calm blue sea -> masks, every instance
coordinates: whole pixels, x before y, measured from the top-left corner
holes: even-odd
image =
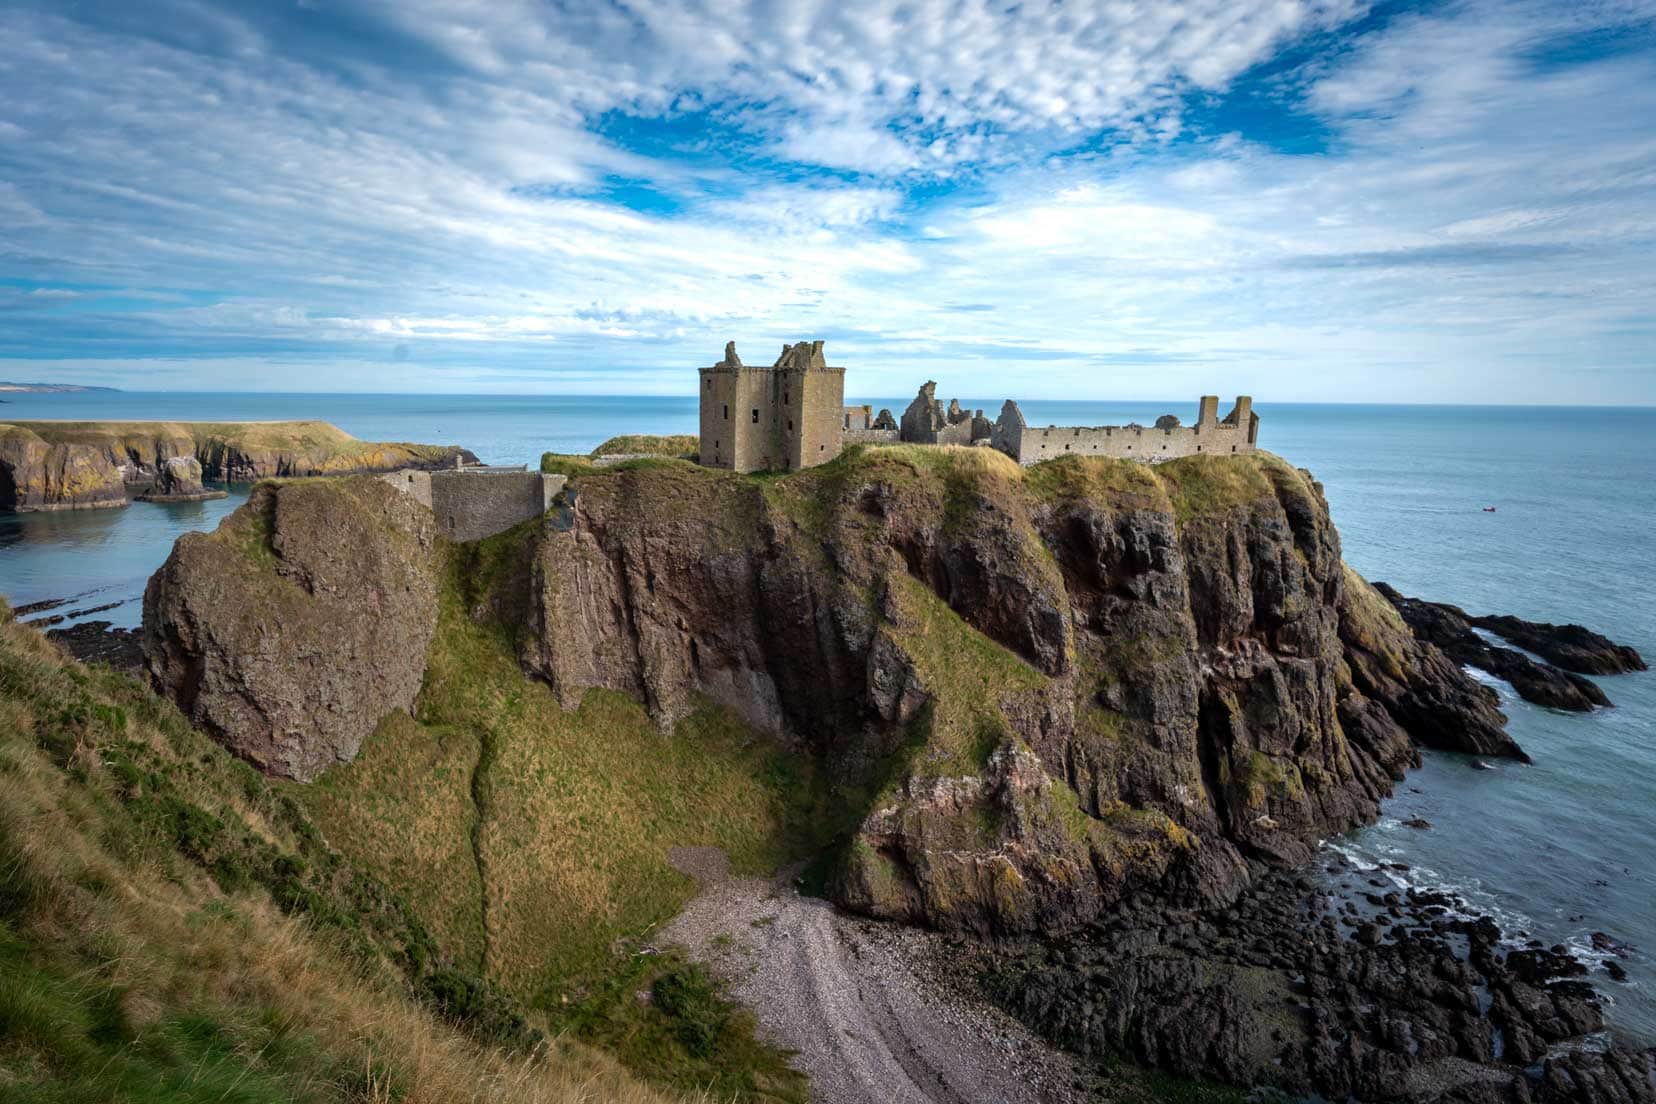
[[[1260,405],[1262,445],[1313,471],[1324,484],[1350,563],[1369,578],[1388,581],[1407,594],[1540,620],[1579,621],[1656,658],[1656,449],[1656,409]],[[1587,946],[1590,932],[1600,929],[1638,948],[1627,986],[1607,982],[1618,1027],[1656,1037],[1656,672],[1600,680],[1617,708],[1586,716],[1553,713],[1518,701],[1501,685],[1513,734],[1537,762],[1478,772],[1460,757],[1434,754],[1400,789],[1381,822],[1335,844],[1361,862],[1407,862],[1415,882],[1455,888],[1483,908],[1547,941]],[[0,421],[23,418],[216,420],[322,418],[362,438],[461,444],[495,463],[535,463],[541,451],[584,452],[615,433],[695,433],[695,398],[171,394],[18,395],[0,409]],[[0,517],[0,589],[14,604],[78,594],[74,608],[120,601],[100,617],[135,626],[142,585],[183,530],[212,527],[245,493],[214,503]],[[1193,421],[1193,403],[1027,402],[1023,409],[1032,424],[1117,424],[1172,412]],[[1431,821],[1430,832],[1402,826],[1412,816]],[[862,399],[900,411],[907,399]],[[999,400],[961,401],[994,414]]]

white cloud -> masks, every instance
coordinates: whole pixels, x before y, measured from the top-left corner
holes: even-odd
[[[0,99],[28,142],[0,142],[0,258],[48,283],[117,286],[155,303],[99,313],[96,292],[77,305],[78,330],[105,347],[197,349],[205,367],[241,343],[246,370],[285,387],[317,375],[293,364],[368,363],[406,345],[393,387],[449,386],[471,377],[606,390],[683,387],[670,366],[702,363],[729,337],[756,346],[822,334],[853,367],[934,374],[951,389],[1155,397],[1248,389],[1278,398],[1388,398],[1467,398],[1497,393],[1517,399],[1656,398],[1647,349],[1656,309],[1656,134],[1656,68],[1647,52],[1537,69],[1536,48],[1582,26],[1580,10],[1488,1],[1395,20],[1315,62],[1307,85],[1285,76],[1274,94],[1319,117],[1330,149],[1288,156],[1238,135],[1203,135],[1181,112],[1182,88],[1222,89],[1290,35],[1337,24],[1359,10],[1344,3],[1198,2],[1140,7],[920,2],[902,10],[851,3],[582,5],[555,23],[540,4],[460,5],[427,0],[396,8],[403,30],[454,62],[397,69],[371,55],[321,59],[283,53],[273,37],[221,13],[203,27],[218,47],[172,45],[47,15],[0,11]],[[648,132],[632,151],[598,133],[594,112],[668,110],[707,111],[705,128]],[[664,199],[658,214],[596,199],[613,180],[644,182]],[[1108,151],[1035,158],[1030,154],[1116,126]],[[15,350],[31,339],[12,296],[0,314],[0,343]],[[796,161],[790,166],[720,160],[729,148]],[[1518,368],[1548,356],[1577,369],[1569,378]]]

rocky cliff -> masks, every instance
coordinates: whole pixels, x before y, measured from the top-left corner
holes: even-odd
[[[837,462],[779,478],[754,478],[669,460],[639,460],[577,477],[564,503],[523,533],[491,541],[489,581],[469,596],[472,616],[514,636],[522,667],[572,708],[594,687],[633,695],[666,727],[708,696],[783,736],[830,778],[842,835],[829,882],[840,901],[871,914],[978,932],[1015,932],[1081,923],[1139,889],[1208,903],[1232,898],[1250,878],[1247,859],[1301,860],[1319,838],[1371,818],[1421,745],[1519,758],[1490,692],[1410,631],[1391,605],[1346,567],[1318,484],[1273,456],[1192,457],[1157,466],[1079,457],[1023,469],[988,449],[889,447],[853,450]],[[350,754],[384,711],[405,706],[420,681],[430,627],[428,573],[442,569],[444,547],[421,510],[361,484],[266,487],[216,534],[183,539],[145,596],[150,670],[157,684],[231,746],[272,772],[303,778]]]
[[[0,511],[58,510],[124,505],[132,494],[162,498],[194,498],[208,495],[200,480],[246,482],[262,478],[383,472],[405,467],[450,467],[458,456],[474,462],[476,456],[458,447],[363,442],[324,422],[243,423],[133,422],[20,422],[0,425]]]
[[[191,720],[268,774],[308,781],[332,763],[353,760],[363,739],[385,713],[412,706],[436,622],[436,525],[430,511],[378,480],[354,480],[339,484],[263,485],[212,534],[186,533],[145,590],[146,668]]]

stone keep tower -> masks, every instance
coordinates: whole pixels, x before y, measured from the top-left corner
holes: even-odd
[[[821,464],[839,455],[842,440],[844,368],[826,366],[822,340],[785,346],[772,367],[748,367],[740,361],[733,342],[727,343],[723,361],[700,370],[700,416],[699,455],[702,465],[740,471],[789,470]]]

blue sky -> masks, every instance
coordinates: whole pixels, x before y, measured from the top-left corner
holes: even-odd
[[[785,341],[823,337],[856,393],[903,394],[929,375],[949,393],[1134,399],[1245,392],[1276,400],[1656,404],[1656,0],[1373,4],[1355,0],[1189,0],[1143,3],[582,0],[16,3],[0,0],[0,378],[68,380],[138,389],[683,393],[732,338],[749,361],[768,361]]]

